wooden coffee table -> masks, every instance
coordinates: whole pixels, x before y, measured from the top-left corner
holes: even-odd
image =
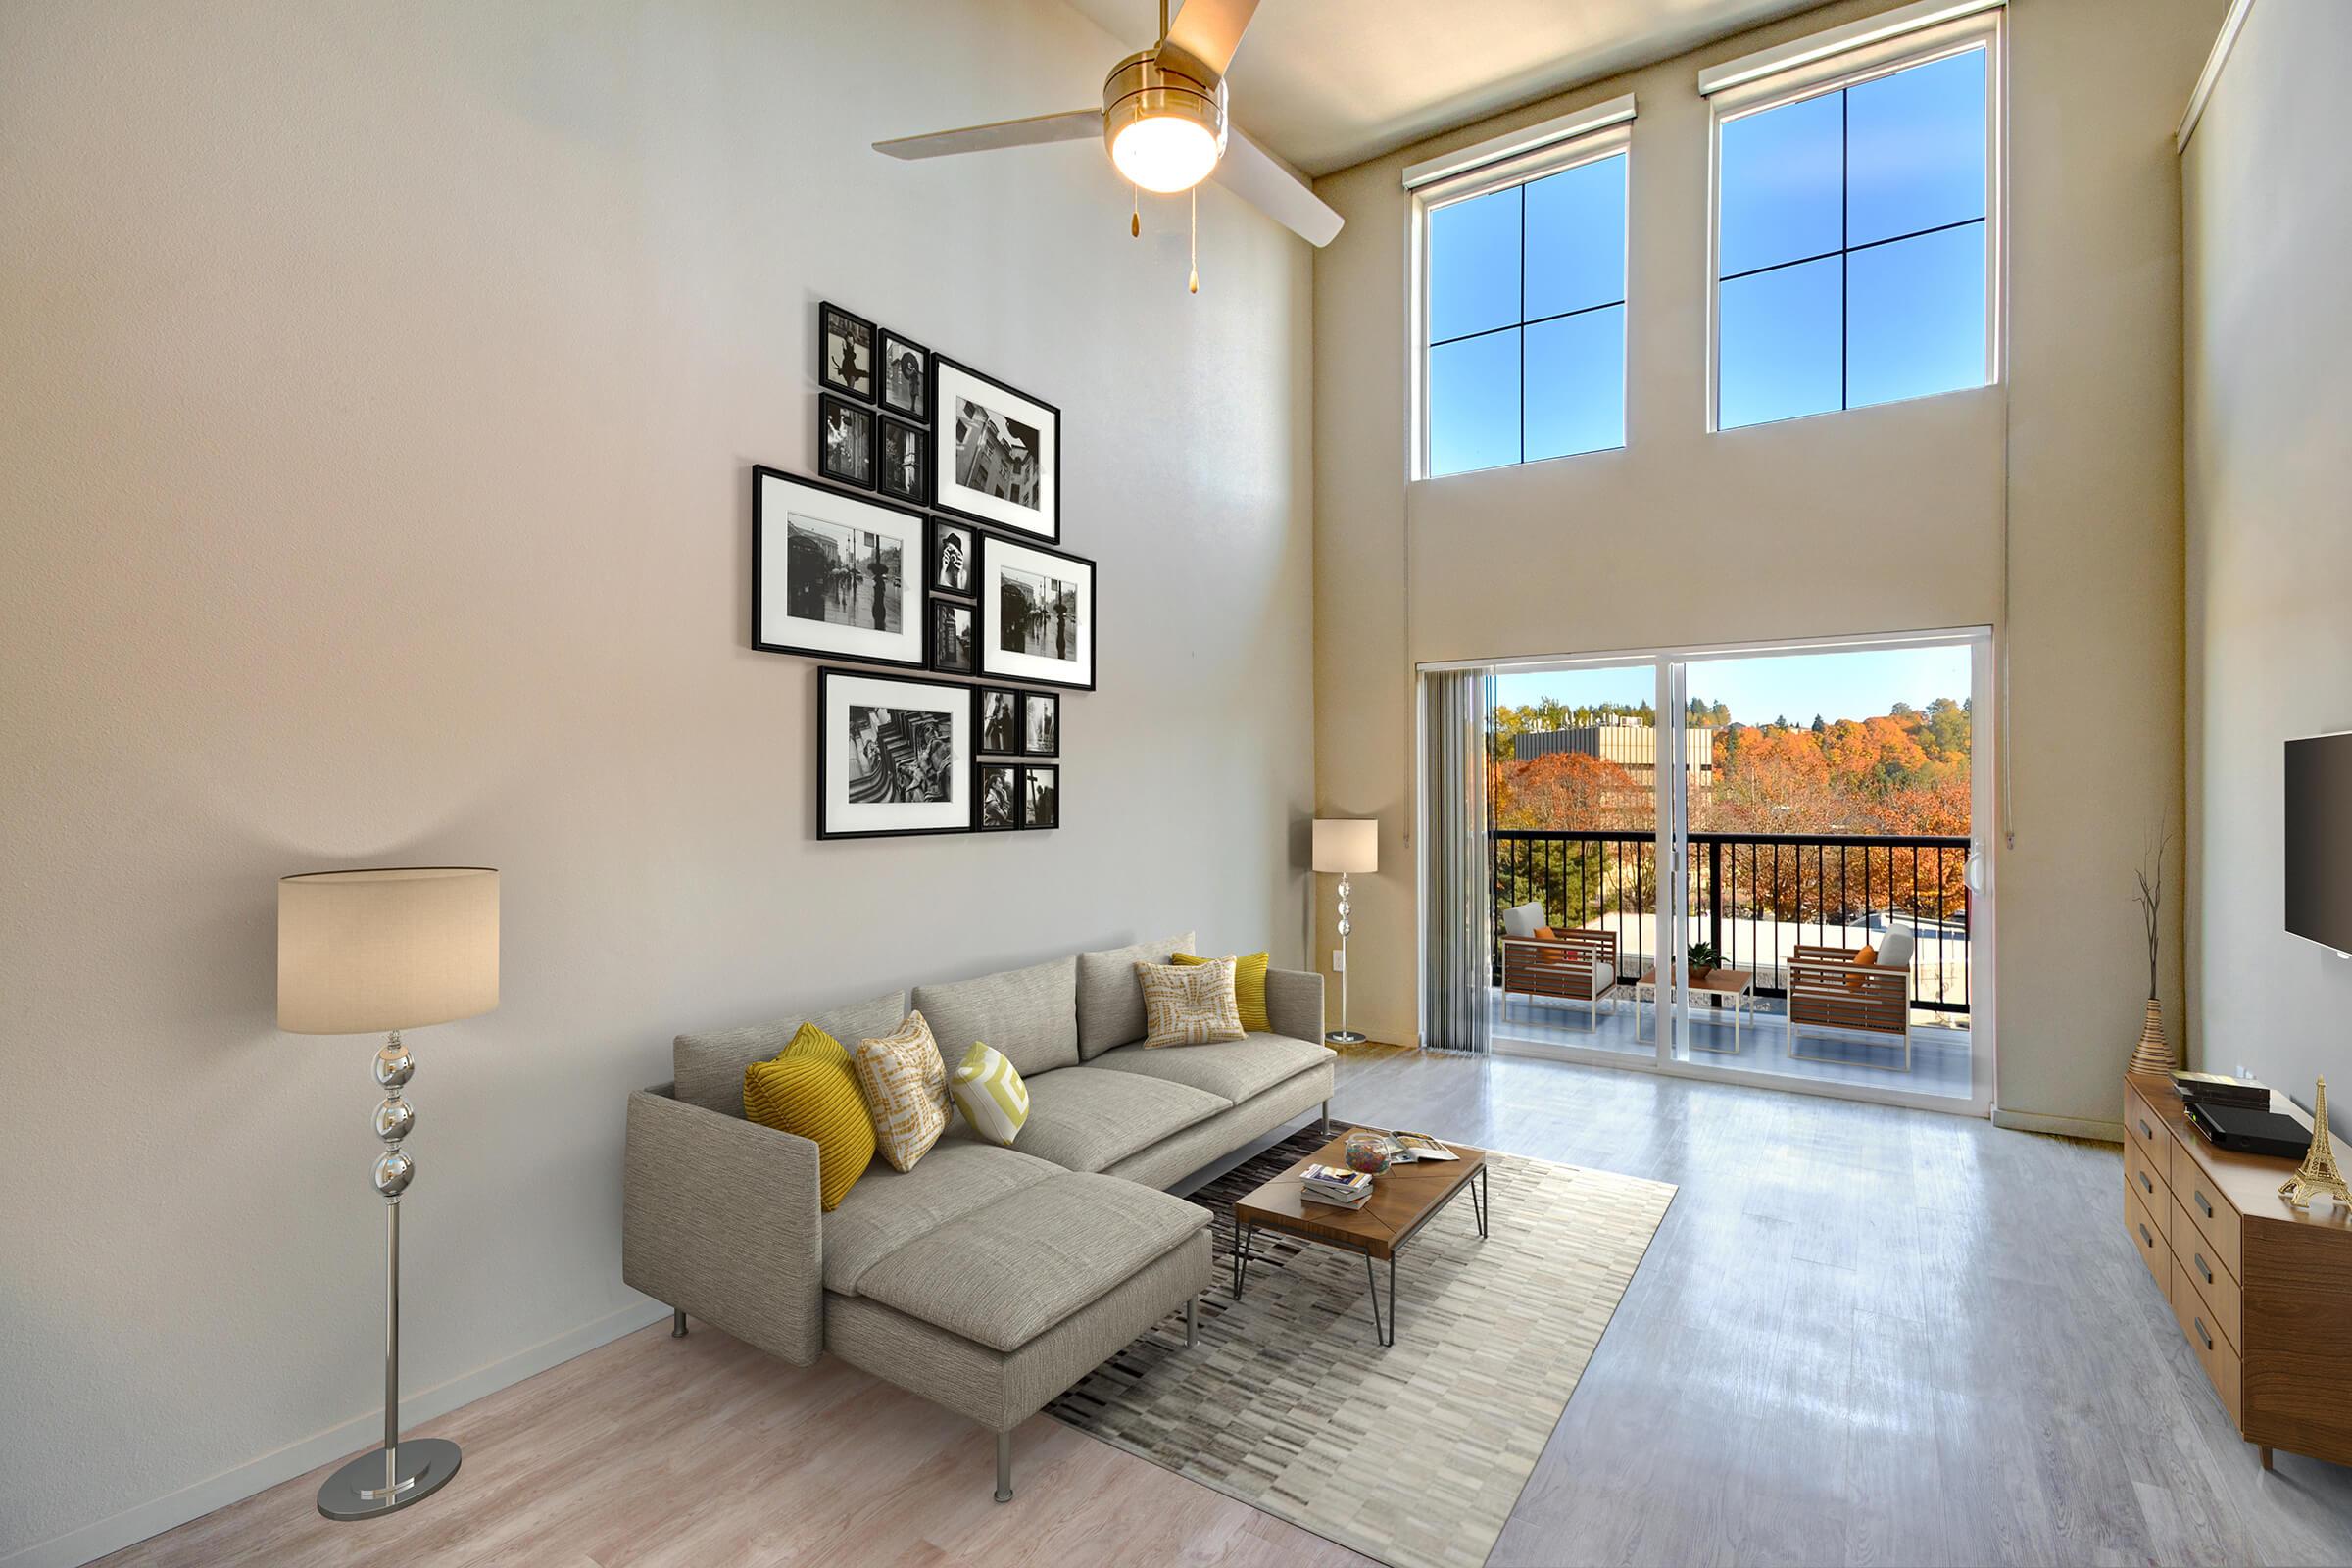
[[[1471,1190],[1477,1233],[1483,1240],[1489,1233],[1489,1193],[1485,1151],[1448,1143],[1456,1160],[1398,1163],[1376,1177],[1374,1194],[1359,1210],[1314,1202],[1301,1195],[1301,1174],[1310,1163],[1345,1167],[1345,1132],[1282,1173],[1234,1202],[1235,1244],[1234,1296],[1241,1298],[1256,1231],[1270,1230],[1360,1254],[1364,1259],[1378,1344],[1393,1347],[1396,1328],[1396,1255],[1420,1229],[1465,1188]],[[1376,1260],[1387,1261],[1389,1306],[1384,1320],[1373,1267]]]

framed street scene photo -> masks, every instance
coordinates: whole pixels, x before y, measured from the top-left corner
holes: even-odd
[[[985,535],[980,537],[979,596],[979,673],[1000,679],[1087,690],[1095,689],[1095,567],[1092,562],[1036,546]]]
[[[754,518],[752,620],[754,646],[760,650],[920,668],[924,665],[923,597],[919,564],[925,546],[924,516],[866,497],[852,496],[768,467],[754,469]]]
[[[1059,697],[1052,693],[1022,693],[1023,713],[1021,753],[1035,757],[1058,757],[1058,722]]]
[[[926,432],[888,414],[879,416],[877,447],[877,487],[882,493],[914,505],[923,505],[929,498],[929,447]]]
[[[1013,755],[1020,753],[1022,734],[1022,693],[1001,688],[983,687],[977,689],[979,751],[985,755]]]
[[[829,393],[819,394],[819,471],[825,478],[865,488],[874,488],[875,411],[846,401]]]
[[[940,355],[933,358],[932,470],[937,508],[1008,532],[1058,543],[1058,411]]]
[[[964,597],[972,596],[976,563],[974,559],[974,534],[969,526],[934,517],[930,523],[931,548],[928,586],[934,591]]]
[[[941,672],[966,674],[974,673],[973,624],[977,610],[971,604],[935,598],[929,601],[929,627],[928,667]]]
[[[818,379],[823,387],[870,403],[875,399],[875,329],[873,324],[828,302],[820,304]]]
[[[1021,828],[1026,829],[1054,829],[1059,827],[1058,767],[1054,765],[1034,765],[1021,767]]]
[[[931,416],[928,390],[928,350],[885,327],[880,332],[882,375],[879,403],[886,409],[920,424]]]
[[[1018,828],[1021,795],[1019,776],[1021,769],[1015,764],[983,762],[978,769],[977,806],[979,831],[1014,830]]]
[[[910,677],[825,668],[818,670],[818,838],[832,839],[969,832],[973,821],[972,792],[976,778],[971,729],[973,709],[968,688]]]

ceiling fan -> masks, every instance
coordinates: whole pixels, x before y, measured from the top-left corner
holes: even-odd
[[[1091,108],[877,142],[876,151],[908,160],[1102,137],[1118,172],[1137,188],[1166,194],[1187,192],[1211,175],[1260,211],[1320,248],[1338,234],[1344,220],[1283,164],[1228,122],[1226,73],[1258,0],[1185,0],[1171,25],[1166,0],[1160,0],[1160,41],[1116,63],[1104,80],[1102,109]]]

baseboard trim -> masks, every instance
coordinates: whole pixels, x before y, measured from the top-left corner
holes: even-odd
[[[2123,1123],[2119,1120],[2072,1117],[2012,1110],[1994,1105],[1990,1118],[1996,1126],[2006,1129],[2056,1135],[2120,1145],[2125,1142]]]
[[[372,1410],[169,1494],[0,1557],[0,1568],[75,1568],[368,1446],[381,1439],[381,1412]],[[659,1303],[643,1303],[623,1308],[437,1385],[403,1395],[403,1426],[410,1427],[431,1420],[669,1316],[669,1308]]]

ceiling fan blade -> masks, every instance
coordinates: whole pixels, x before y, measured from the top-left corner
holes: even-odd
[[[1089,109],[1007,121],[929,134],[892,139],[872,144],[875,150],[899,159],[913,160],[1016,147],[1100,138],[1102,133],[1102,112],[1099,109]]]
[[[1320,200],[1299,176],[1238,129],[1229,127],[1227,148],[1212,176],[1271,218],[1319,248],[1328,245],[1340,231],[1345,221],[1337,212]]]
[[[1258,0],[1187,0],[1169,26],[1161,47],[1174,46],[1219,76],[1225,74],[1257,6]]]

